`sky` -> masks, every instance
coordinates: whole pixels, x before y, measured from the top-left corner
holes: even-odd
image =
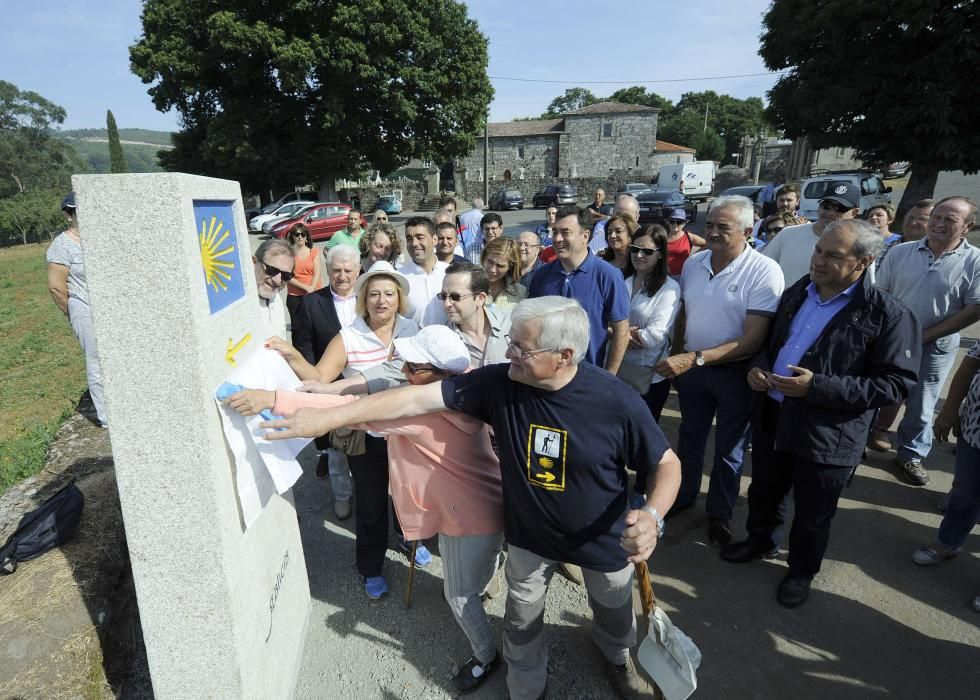
[[[739,97],[764,96],[776,78],[767,72],[757,52],[762,18],[769,0],[686,0],[597,0],[469,0],[469,13],[490,40],[489,72],[495,91],[490,121],[509,121],[515,117],[540,115],[551,101],[568,87],[582,86],[601,97],[636,83],[675,102],[684,92],[711,90]],[[129,69],[128,46],[141,37],[141,0],[47,0],[31,3],[14,0],[0,0],[0,77],[23,90],[32,90],[66,109],[69,116],[62,128],[105,128],[105,109],[111,109],[120,128],[178,130],[177,113],[159,113],[154,107],[144,85]]]

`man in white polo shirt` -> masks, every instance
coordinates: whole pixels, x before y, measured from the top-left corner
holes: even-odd
[[[783,273],[785,286],[790,286],[803,277],[809,274],[811,257],[816,243],[827,225],[837,220],[857,218],[859,214],[860,193],[851,183],[843,181],[829,183],[824,197],[819,201],[817,222],[785,227],[780,234],[764,247],[762,254],[771,259],[776,261]]]
[[[752,393],[746,381],[747,362],[762,346],[785,285],[778,265],[746,244],[754,223],[752,201],[740,196],[719,197],[708,212],[705,230],[707,249],[690,257],[680,278],[683,306],[675,325],[675,348],[682,351],[658,363],[656,372],[673,380],[678,393],[681,416],[678,451],[682,467],[682,482],[673,513],[694,506],[700,487],[706,445],[713,418],[716,422],[716,442],[706,506],[709,521],[708,538],[713,546],[722,547],[732,538],[729,524],[738,492],[744,452],[749,430],[749,417]]]
[[[408,219],[405,224],[407,251],[410,259],[398,268],[398,272],[406,277],[410,286],[408,301],[409,309],[408,317],[414,320],[420,327],[445,324],[447,319],[443,305],[435,296],[442,291],[442,285],[448,263],[439,261],[435,253],[436,231],[434,223],[428,218],[417,216]]]
[[[893,246],[883,260],[877,274],[876,285],[896,296],[912,310],[922,327],[922,353],[917,382],[906,400],[905,414],[898,427],[896,467],[901,477],[909,484],[922,487],[930,478],[921,463],[929,454],[933,439],[932,423],[934,409],[959,346],[959,331],[980,319],[980,250],[967,242],[966,236],[976,223],[978,206],[966,197],[954,196],[939,201],[931,211],[926,238]]]

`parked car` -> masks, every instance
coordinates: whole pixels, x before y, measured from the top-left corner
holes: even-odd
[[[889,164],[884,173],[885,178],[895,179],[904,177],[908,172],[910,168],[910,162],[896,162]]]
[[[276,224],[269,232],[277,238],[284,239],[292,226],[301,222],[309,231],[312,240],[328,240],[338,231],[347,227],[347,215],[351,208],[348,204],[337,202],[320,203],[300,214]]]
[[[881,177],[875,171],[861,171],[834,172],[805,179],[802,183],[801,188],[800,215],[812,221],[816,220],[819,201],[838,184],[842,182],[848,182],[861,193],[859,208],[861,213],[865,212],[871,207],[877,204],[890,203],[891,187],[885,185]]]
[[[636,198],[639,204],[639,224],[654,223],[663,223],[673,210],[677,208],[683,208],[689,220],[693,221],[697,215],[697,204],[690,198],[677,191],[649,191],[638,194]]]
[[[489,210],[508,210],[515,209],[522,210],[524,202],[522,192],[516,189],[500,189],[490,196],[487,206]]]
[[[379,210],[389,214],[400,214],[402,211],[402,201],[393,195],[383,195],[379,197],[375,207],[375,211]]]
[[[764,189],[765,185],[748,185],[746,186],[738,186],[729,188],[721,192],[718,196],[742,196],[746,197],[755,203],[760,192]]]
[[[284,204],[297,201],[311,201],[315,202],[319,197],[317,192],[307,191],[294,191],[287,193],[274,202],[265,205],[259,208],[250,208],[245,210],[246,221],[250,221],[255,216],[262,214],[268,214],[273,212]]]
[[[616,193],[616,198],[623,194],[635,196],[643,192],[651,191],[650,185],[643,183],[626,183],[620,191]]]
[[[272,221],[276,223],[282,220],[290,218],[315,205],[315,202],[299,201],[294,201],[281,206],[271,213],[265,214],[259,214],[253,217],[249,222],[249,230],[253,233],[258,233],[262,231],[265,223]]]
[[[574,185],[566,184],[548,185],[541,187],[537,193],[532,197],[532,206],[536,208],[545,207],[552,205],[571,204],[577,204],[577,190]]]

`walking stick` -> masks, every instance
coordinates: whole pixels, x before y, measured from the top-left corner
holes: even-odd
[[[411,608],[411,603],[416,562],[416,553],[418,544],[418,540],[412,542],[412,547],[410,561],[410,568],[406,593],[405,604],[405,608],[407,609]]]
[[[647,634],[649,634],[649,617],[652,612],[657,606],[657,602],[652,589],[647,563],[644,561],[635,563],[635,571],[637,578],[638,586],[645,623],[647,627]],[[652,685],[654,692],[654,700],[665,700],[665,696],[659,687],[654,681]]]

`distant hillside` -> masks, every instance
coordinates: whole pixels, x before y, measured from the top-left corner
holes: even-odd
[[[157,152],[162,149],[172,148],[170,132],[141,129],[119,129],[120,138],[125,156],[130,172],[161,172],[162,168],[157,164]],[[110,173],[110,164],[107,133],[106,129],[74,129],[54,132],[57,136],[67,141],[94,173]]]

